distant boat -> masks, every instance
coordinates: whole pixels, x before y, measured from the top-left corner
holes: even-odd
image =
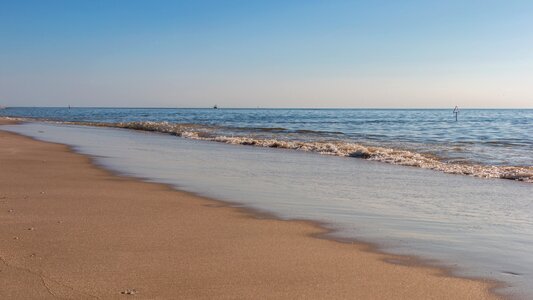
[[[0,104],[0,110],[6,109],[8,107],[2,106]]]
[[[218,106],[215,104],[213,107],[213,109],[218,109]]]

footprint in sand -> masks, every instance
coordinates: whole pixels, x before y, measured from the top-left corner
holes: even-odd
[[[121,292],[121,294],[126,295],[134,295],[138,293],[135,289],[128,289],[126,290]]]

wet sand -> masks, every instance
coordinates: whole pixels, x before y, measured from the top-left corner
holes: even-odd
[[[118,176],[94,166],[89,158],[72,152],[67,146],[42,142],[2,131],[0,126],[0,260],[0,299],[45,299],[49,298],[104,299],[129,297],[128,293],[145,299],[206,298],[307,298],[396,299],[497,299],[489,290],[493,286],[487,281],[451,277],[440,269],[412,264],[390,264],[385,260],[413,260],[370,251],[368,245],[344,243],[314,237],[327,232],[314,223],[296,221],[281,221],[268,218],[258,218],[250,212],[230,207],[220,202],[177,191],[165,186]]]

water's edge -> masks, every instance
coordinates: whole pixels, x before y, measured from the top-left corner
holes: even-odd
[[[58,124],[75,125],[99,127],[119,128],[143,131],[164,133],[190,139],[223,143],[227,144],[286,149],[344,157],[350,157],[375,161],[396,165],[406,166],[432,170],[450,174],[486,178],[491,178],[503,179],[533,183],[533,166],[507,166],[485,165],[470,163],[454,163],[446,162],[434,156],[409,150],[366,145],[358,143],[334,141],[295,141],[279,139],[242,136],[213,135],[206,131],[208,127],[203,127],[198,124],[186,124],[148,121],[138,122],[120,122],[116,123],[98,122],[85,122],[55,121],[31,118],[8,118],[13,120],[26,121],[48,122]]]

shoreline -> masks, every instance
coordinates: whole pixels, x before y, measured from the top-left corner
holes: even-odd
[[[61,124],[82,126],[116,128],[175,135],[187,139],[206,141],[235,145],[249,146],[265,148],[276,148],[316,153],[323,155],[327,155],[343,157],[350,157],[383,163],[431,170],[453,175],[474,177],[486,179],[501,179],[529,183],[533,183],[533,167],[521,165],[500,165],[484,164],[473,161],[466,163],[449,163],[445,157],[439,157],[433,153],[426,153],[403,147],[392,147],[385,145],[374,145],[363,143],[355,143],[341,140],[335,141],[309,141],[289,140],[273,138],[257,137],[219,135],[203,132],[200,127],[210,128],[212,125],[190,124],[173,124],[166,122],[141,121],[110,123],[106,122],[76,121],[63,121],[43,118],[23,117],[6,117],[14,120],[57,123]]]
[[[332,290],[337,292],[336,298],[348,295],[356,297],[359,295],[353,293],[361,292],[360,297],[385,298],[389,298],[393,295],[398,298],[400,293],[416,292],[415,294],[402,296],[406,298],[423,295],[436,298],[450,298],[452,291],[457,292],[456,297],[466,298],[467,297],[476,297],[484,299],[502,297],[498,295],[494,291],[502,285],[490,280],[466,278],[457,277],[452,274],[450,270],[433,266],[429,266],[423,261],[411,256],[395,255],[388,254],[381,252],[377,246],[369,243],[364,243],[357,241],[336,239],[326,236],[332,231],[321,224],[317,222],[295,220],[288,220],[288,221],[276,219],[274,215],[266,214],[244,207],[234,207],[234,203],[225,202],[196,195],[191,193],[179,191],[168,185],[163,184],[142,182],[142,179],[127,177],[96,165],[91,157],[75,153],[69,146],[40,141],[0,130],[1,143],[5,138],[13,140],[19,140],[19,143],[27,143],[36,145],[47,148],[58,148],[53,150],[54,155],[62,157],[67,157],[76,161],[86,169],[85,172],[100,174],[100,177],[95,179],[98,184],[104,185],[115,184],[122,185],[124,184],[138,189],[146,195],[150,196],[154,191],[172,194],[167,196],[171,198],[178,197],[181,199],[170,199],[162,202],[171,208],[175,209],[175,206],[184,202],[188,205],[197,207],[195,212],[201,214],[208,212],[213,215],[224,215],[222,224],[229,222],[246,227],[239,230],[233,229],[232,236],[235,242],[242,242],[247,238],[251,238],[248,235],[242,236],[243,232],[249,234],[247,227],[253,227],[270,232],[273,226],[276,230],[272,233],[284,240],[289,248],[298,247],[297,243],[302,242],[308,244],[314,245],[325,251],[320,251],[321,256],[316,258],[316,253],[312,253],[305,247],[299,250],[308,251],[302,255],[301,252],[288,254],[298,254],[292,259],[302,259],[301,256],[307,259],[302,260],[303,268],[311,268],[322,280],[310,280],[310,282],[322,284],[329,287],[334,286]],[[342,260],[341,264],[332,268],[330,260],[335,260],[340,256],[360,263],[362,258],[367,263],[366,267],[362,266],[357,270],[362,271],[367,275],[370,270],[382,281],[378,282],[366,282],[362,286],[368,285],[379,284],[378,288],[383,294],[379,295],[375,294],[375,290],[356,290],[343,295],[337,283],[328,281],[328,277],[322,276],[326,269],[339,277],[337,279],[344,280],[343,288],[352,288],[358,285],[358,281],[353,279],[349,280],[345,276],[354,275],[360,275],[360,273],[350,273],[349,270],[345,270],[344,276],[339,276],[338,272],[341,267],[346,267],[346,261]],[[391,271],[393,275],[402,274],[402,276],[391,277],[397,281],[393,284],[405,283],[405,273],[410,278],[409,283],[416,285],[424,285],[424,288],[404,290],[400,288],[392,289],[392,294],[385,294],[388,287],[383,281],[392,285],[392,281],[385,281],[383,278],[391,275]],[[273,260],[265,262],[263,259],[254,262],[254,268],[249,272],[244,272],[239,279],[245,281],[247,277],[257,275],[253,270],[257,272],[258,268],[268,267],[272,263],[279,263],[280,257],[274,257]],[[38,269],[38,273],[46,273],[47,277],[53,277],[56,271],[53,266],[41,269],[29,266],[28,270]],[[253,255],[264,255],[269,258],[271,253],[264,253],[266,250],[255,245]],[[324,256],[328,256],[324,265],[324,269],[320,268],[317,272],[314,259],[320,259],[325,260]],[[137,288],[138,294],[141,298],[153,296],[161,296],[161,294],[157,295],[146,294],[148,289]],[[151,205],[153,204],[143,199],[137,199],[135,204],[137,208],[144,208],[144,205]],[[121,203],[130,205],[129,201],[123,197],[127,190],[117,194]],[[307,274],[301,272],[297,272],[285,279],[291,280],[301,275],[307,280]],[[118,297],[122,296],[118,290],[113,293],[104,293],[102,297]],[[260,244],[265,242],[265,236],[261,241],[260,236],[251,234],[252,238],[255,242]],[[136,221],[150,221],[151,216],[144,215],[140,215]],[[310,286],[303,285],[307,288],[305,292],[314,297],[319,297],[316,290],[310,293],[307,289]],[[5,250],[0,253],[4,262],[9,262],[8,266],[14,264],[5,258]],[[234,268],[235,261],[223,265],[229,269]],[[112,239],[121,239],[116,232],[110,232]],[[113,204],[100,203],[101,207],[97,207],[99,210]],[[3,212],[0,215],[0,220],[4,220],[7,213]],[[132,234],[131,228],[123,228],[127,234]],[[286,282],[284,289],[293,290],[294,286],[288,286]],[[227,242],[223,242],[219,245],[233,247]],[[63,184],[67,178],[60,178],[58,183]],[[302,297],[304,294],[296,293],[291,296]],[[208,240],[213,237],[208,234],[203,237]],[[65,243],[76,241],[76,237],[71,237],[73,240],[66,241]],[[268,293],[263,295],[272,297],[276,297],[275,295]],[[38,227],[28,227],[36,229],[28,231],[39,231]],[[215,209],[215,213],[208,208],[219,208],[222,210]],[[236,290],[225,291],[228,292],[234,292],[233,296],[236,296]],[[32,211],[33,214],[39,215],[39,211]],[[193,227],[198,225],[193,222],[189,224]],[[87,205],[87,203],[78,202],[79,205]],[[186,232],[179,232],[184,235],[191,234]],[[153,230],[160,230],[160,227],[154,227]],[[3,152],[0,159],[5,160]],[[282,296],[289,297],[289,294],[277,295]],[[288,237],[285,231],[291,231]],[[169,296],[176,296],[176,294],[166,294]],[[73,212],[71,208],[65,212]],[[126,216],[110,216],[117,218]],[[205,251],[205,249],[196,249],[194,250]],[[25,181],[25,185],[31,185],[31,184]],[[40,247],[46,247],[41,242]],[[173,241],[167,241],[174,246]],[[324,286],[319,288],[323,292]],[[99,267],[106,268],[105,264]],[[120,268],[129,267],[121,265]],[[276,281],[275,277],[269,279]],[[3,173],[1,178],[6,178]],[[189,238],[194,238],[194,233]],[[26,151],[23,147],[20,151]],[[70,189],[70,193],[76,192]],[[109,292],[109,286],[105,291]],[[290,272],[295,270],[284,270]],[[468,292],[475,293],[467,295]],[[194,253],[194,256],[201,256]],[[373,267],[369,268],[368,263]],[[179,294],[182,297],[187,295]],[[64,205],[64,200],[62,203],[57,203]],[[370,263],[366,259],[370,258]],[[142,276],[137,272],[137,276]],[[176,214],[180,211],[174,211]],[[8,244],[6,248],[11,247]],[[46,260],[46,254],[43,258]],[[41,278],[43,282],[47,281]],[[170,278],[164,278],[166,281]],[[304,289],[299,291],[303,293]],[[274,292],[269,289],[265,290]],[[0,293],[5,292],[3,289]],[[54,269],[53,273],[50,269]],[[29,202],[33,201],[30,198]],[[63,150],[59,151],[61,147]],[[168,220],[172,223],[174,221]],[[53,274],[51,276],[47,273]],[[91,196],[87,196],[91,199]],[[108,219],[103,221],[109,221]]]

